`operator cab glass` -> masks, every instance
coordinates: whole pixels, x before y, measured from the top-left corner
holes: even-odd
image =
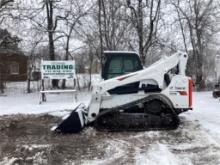
[[[133,53],[105,53],[105,62],[102,74],[102,78],[105,80],[116,77],[122,75],[137,71],[143,69],[139,58],[137,54]]]
[[[138,71],[143,69],[139,56],[135,53],[129,52],[119,52],[121,53],[115,52],[105,52],[104,55],[105,60],[102,73],[102,78],[105,80],[109,79],[126,74],[127,74]],[[136,93],[138,92],[139,82],[135,82],[135,83],[128,84],[118,87],[115,88],[108,91],[111,94],[121,94]]]

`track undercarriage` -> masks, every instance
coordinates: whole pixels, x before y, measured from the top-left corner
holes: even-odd
[[[158,97],[157,95],[157,98],[151,98],[149,99],[148,97],[125,105],[109,109],[102,109],[94,124],[97,129],[101,131],[108,131],[112,132],[125,131],[137,131],[160,130],[168,130],[175,129],[178,127],[179,123],[179,119],[177,115],[172,107],[163,97]],[[141,103],[143,106],[142,108],[138,108]]]

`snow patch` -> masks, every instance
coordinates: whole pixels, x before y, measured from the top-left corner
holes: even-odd
[[[5,157],[4,156],[3,161],[0,162],[1,165],[11,165],[19,158],[15,158],[13,157],[11,158]]]
[[[105,148],[106,153],[104,157],[101,159],[95,158],[92,160],[84,160],[82,164],[85,165],[96,165],[111,164],[111,162],[114,162],[116,160],[123,157],[124,156],[126,156],[126,152],[125,148],[127,145],[128,144],[124,141],[120,140],[111,140],[109,141],[108,142],[108,146],[109,147]],[[112,165],[113,164],[115,163],[112,163]]]
[[[44,148],[48,148],[52,145],[46,144],[33,144],[31,145],[20,145],[17,147],[23,147],[21,148],[27,149],[31,151],[34,149],[40,149]]]
[[[170,152],[167,146],[159,143],[151,146],[147,153],[141,153],[141,151],[138,151],[138,153],[136,153],[136,165],[147,165],[145,164],[156,165],[162,164],[165,165],[176,165],[181,163],[179,161],[174,154]]]

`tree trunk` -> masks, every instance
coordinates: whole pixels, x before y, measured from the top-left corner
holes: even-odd
[[[48,25],[47,29],[48,31],[49,47],[49,54],[50,60],[54,61],[55,59],[54,41],[53,36],[54,32],[55,28],[54,30],[53,15],[53,1],[47,1],[46,4],[47,19]],[[58,88],[59,86],[58,87],[59,80],[52,79],[52,84],[53,88]]]
[[[69,45],[70,35],[67,36],[67,41],[65,51],[65,60],[68,61],[69,59]],[[66,87],[66,81],[67,80],[63,79],[62,84],[62,89],[65,89]]]
[[[144,48],[143,45],[143,13],[142,0],[139,0],[138,3],[138,14],[137,23],[137,27],[139,39],[139,53],[142,63],[145,64]]]
[[[0,87],[1,93],[4,93],[4,89],[3,76],[3,67],[0,63]]]
[[[27,80],[27,93],[31,93],[30,85],[31,81],[31,74],[32,70],[30,66],[29,65],[28,70],[27,77],[28,75]],[[30,60],[30,59],[29,58],[29,60]]]
[[[103,37],[102,30],[102,21],[101,17],[102,7],[102,2],[103,4],[102,0],[98,0],[98,5],[99,9],[98,16],[99,32],[100,47],[100,53],[99,51],[100,56],[101,70],[103,69],[103,54],[102,56],[103,50],[103,40],[102,35]]]
[[[5,64],[4,66],[4,64],[0,64],[0,87],[1,93],[2,93],[6,92],[4,90],[6,86],[7,76],[8,72],[7,71],[7,67],[9,67]]]
[[[89,66],[90,64],[89,69],[89,81],[88,88],[90,91],[91,87],[92,81],[91,83],[92,79],[92,76],[91,78],[92,73],[92,69],[93,61],[94,57],[93,59],[93,54],[91,50],[89,53],[90,55],[90,59],[89,57],[90,61],[90,62]]]
[[[205,82],[203,76],[203,53],[202,48],[198,48],[201,50],[199,52],[198,50],[196,54],[197,58],[197,68],[196,81],[197,89],[199,90],[203,90],[205,87]]]

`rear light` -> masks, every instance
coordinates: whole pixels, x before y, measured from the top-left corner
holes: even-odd
[[[179,91],[179,94],[182,96],[187,96],[187,92],[185,91]]]
[[[192,108],[192,98],[193,86],[193,82],[191,78],[188,80],[188,86],[189,90],[188,88],[189,92],[189,108]]]

